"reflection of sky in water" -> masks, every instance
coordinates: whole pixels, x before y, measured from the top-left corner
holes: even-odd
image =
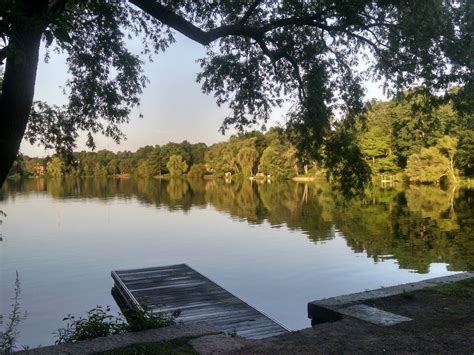
[[[402,283],[415,281],[449,274],[445,264],[432,264],[428,274],[419,274],[398,268],[396,259],[376,263],[364,253],[354,253],[339,232],[334,231],[334,238],[317,243],[311,241],[299,231],[290,231],[285,225],[274,229],[267,223],[252,225],[231,219],[228,214],[216,211],[212,207],[193,209],[185,213],[168,211],[143,204],[134,199],[111,199],[107,201],[96,199],[53,200],[47,195],[20,195],[0,203],[0,208],[9,214],[2,228],[4,239],[0,246],[1,315],[8,312],[15,274],[18,269],[22,286],[22,308],[28,312],[28,319],[21,324],[20,344],[36,345],[52,343],[52,332],[62,325],[61,320],[68,312],[79,316],[96,305],[111,305],[117,309],[110,293],[112,282],[110,271],[116,269],[136,268],[181,263],[186,263],[292,329],[300,329],[310,325],[306,312],[307,301]]]

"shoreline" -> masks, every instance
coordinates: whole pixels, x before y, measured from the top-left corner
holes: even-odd
[[[163,346],[185,346],[195,352],[204,354],[217,353],[320,353],[348,352],[353,353],[382,352],[394,353],[407,352],[445,352],[470,353],[474,345],[474,339],[471,335],[474,328],[474,273],[463,273],[406,284],[340,296],[328,299],[309,302],[309,304],[317,303],[333,309],[355,304],[380,310],[385,313],[402,315],[406,319],[402,322],[381,325],[355,315],[343,314],[338,320],[334,319],[291,333],[261,340],[249,340],[227,335],[204,324],[190,323],[123,335],[100,338],[69,344],[39,348],[17,352],[21,354],[84,354],[102,352],[113,352],[119,350],[150,348],[152,352],[138,352],[143,354],[157,352]]]

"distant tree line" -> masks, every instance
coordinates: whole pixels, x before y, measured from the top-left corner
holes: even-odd
[[[255,131],[230,137],[227,141],[214,144],[208,147],[205,143],[192,144],[186,141],[179,143],[170,142],[164,145],[146,146],[139,149],[135,152],[123,151],[115,153],[107,150],[100,150],[96,152],[74,152],[71,158],[67,161],[57,155],[44,158],[32,158],[24,155],[18,158],[12,170],[11,175],[24,176],[33,176],[44,175],[55,177],[70,175],[85,177],[101,177],[127,175],[133,175],[139,177],[154,177],[166,175],[177,177],[186,174],[190,177],[201,178],[206,174],[221,177],[225,175],[239,175],[247,177],[254,176],[258,174],[280,178],[290,178],[298,174],[303,168],[299,166],[295,148],[290,144],[285,142],[284,131],[278,128],[273,128],[265,133]]]
[[[125,151],[115,153],[107,150],[74,152],[68,162],[57,155],[44,158],[19,157],[10,175],[25,176],[46,175],[56,177],[71,175],[86,177],[99,177],[129,175],[140,177],[154,177],[167,175],[173,177],[187,175],[194,178],[202,178],[205,174],[220,177],[231,175],[247,177],[286,179],[303,174],[312,174],[325,169],[323,164],[300,155],[289,137],[293,132],[275,126],[265,133],[254,131],[231,136],[228,140],[208,146],[204,143],[192,144],[186,141],[179,143],[170,142],[164,145],[145,146],[135,152]],[[443,179],[454,184],[460,174],[471,178],[474,174],[474,122],[472,117],[460,117],[449,102],[437,106],[427,105],[428,97],[414,91],[389,101],[372,101],[367,109],[367,114],[344,134],[352,140],[352,154],[364,157],[362,163],[355,158],[353,170],[365,163],[372,174],[391,174],[404,173],[411,182],[420,183],[439,184]],[[348,142],[344,142],[344,149],[351,146]],[[325,152],[320,151],[323,162]],[[345,173],[349,180],[352,174]]]

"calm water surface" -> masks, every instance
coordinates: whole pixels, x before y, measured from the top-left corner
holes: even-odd
[[[110,270],[186,263],[292,329],[298,329],[310,326],[306,311],[307,302],[317,299],[439,276],[474,269],[474,190],[422,187],[375,189],[365,198],[342,204],[342,199],[324,183],[229,183],[208,181],[76,180],[32,180],[9,181],[0,192],[0,209],[7,213],[0,230],[3,239],[0,243],[0,314],[8,314],[17,269],[22,286],[21,307],[29,314],[20,327],[20,344],[35,346],[54,343],[53,332],[63,325],[62,318],[67,314],[81,315],[97,305],[111,305],[114,312],[119,311],[110,293],[112,285]]]

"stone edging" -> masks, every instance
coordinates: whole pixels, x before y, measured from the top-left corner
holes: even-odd
[[[405,284],[356,293],[345,295],[314,301],[308,303],[308,318],[315,320],[318,323],[340,320],[346,312],[343,310],[353,305],[359,304],[370,300],[388,297],[432,287],[442,284],[456,282],[474,277],[474,273],[462,273],[448,276],[429,279],[423,281]]]

